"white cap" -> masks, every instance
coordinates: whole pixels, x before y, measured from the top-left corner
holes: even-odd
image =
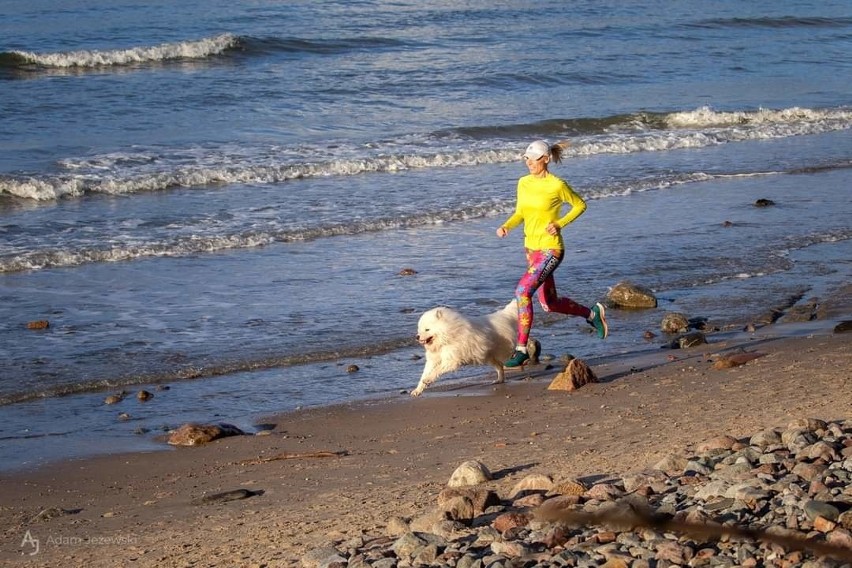
[[[531,143],[527,148],[522,157],[536,160],[542,157],[550,154],[550,148],[546,141],[538,140]]]

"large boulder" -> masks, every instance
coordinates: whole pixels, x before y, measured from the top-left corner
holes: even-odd
[[[657,300],[653,292],[648,288],[631,283],[626,281],[622,281],[612,287],[607,296],[607,300],[609,304],[620,308],[633,309],[638,309],[653,308],[657,307]]]
[[[483,464],[475,460],[470,460],[461,464],[454,472],[448,482],[448,486],[455,488],[480,484],[492,479],[492,475],[488,468]]]

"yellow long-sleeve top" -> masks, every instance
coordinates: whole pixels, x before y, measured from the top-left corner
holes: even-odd
[[[540,178],[530,174],[520,178],[518,182],[515,212],[503,224],[504,229],[511,230],[524,223],[525,247],[532,250],[546,250],[551,249],[564,250],[564,244],[561,232],[551,236],[546,230],[549,223],[556,222],[561,229],[581,215],[586,210],[586,203],[564,180],[548,172],[545,177]],[[560,216],[563,204],[569,204],[570,208],[565,215]]]

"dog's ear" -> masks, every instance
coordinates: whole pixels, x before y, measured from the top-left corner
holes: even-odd
[[[440,308],[435,310],[435,314],[434,314],[436,319],[440,319],[443,317],[443,313],[441,309]]]

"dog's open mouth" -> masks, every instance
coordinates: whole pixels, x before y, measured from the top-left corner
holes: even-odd
[[[417,336],[417,339],[420,344],[424,346],[429,345],[430,345],[433,340],[434,340],[434,336],[430,336],[426,337]]]

